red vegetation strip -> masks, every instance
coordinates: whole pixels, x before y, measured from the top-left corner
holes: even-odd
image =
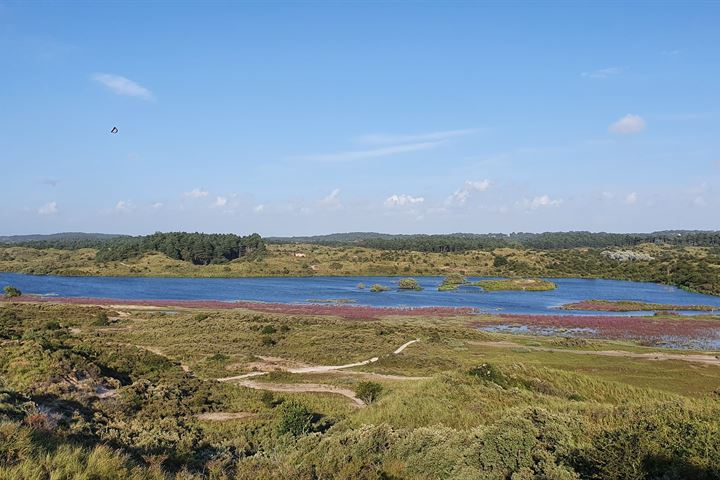
[[[647,303],[631,301],[588,300],[566,304],[561,307],[564,310],[576,310],[595,311],[618,312],[643,311],[715,311],[720,310],[720,308],[706,305],[679,305],[665,304]]]
[[[483,316],[481,320],[474,323],[475,326],[499,324],[524,325],[535,327],[570,328],[590,328],[597,332],[596,337],[616,339],[630,339],[637,340],[660,339],[664,337],[681,337],[699,339],[718,338],[720,331],[720,319],[704,319],[675,317],[671,318],[640,316],[612,316],[534,315],[502,314],[493,316]]]
[[[235,309],[240,308],[270,313],[308,315],[329,315],[352,319],[370,319],[383,316],[400,315],[426,315],[446,317],[451,316],[472,314],[475,310],[471,308],[439,307],[376,307],[352,305],[281,304],[277,303],[247,302],[242,301],[230,302],[211,300],[134,300],[94,298],[46,297],[27,295],[10,299],[0,299],[7,302],[48,303],[91,305],[117,305],[163,307],[217,309]]]

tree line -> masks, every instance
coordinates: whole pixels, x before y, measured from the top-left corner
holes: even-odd
[[[177,232],[163,233],[159,232],[148,236],[128,237],[122,237],[103,242],[97,246],[96,262],[116,261],[139,257],[148,252],[160,252],[173,259],[187,261],[197,265],[203,265],[223,263],[242,257],[254,257],[261,256],[265,251],[265,243],[261,236],[255,233],[248,236],[241,236],[233,234],[212,234]]]
[[[496,248],[509,247],[547,250],[569,248],[595,248],[630,247],[645,243],[665,244],[679,246],[702,246],[707,247],[720,246],[720,231],[664,231],[648,233],[614,233],[579,231],[563,232],[491,234],[467,234],[463,233],[430,235],[387,235],[372,233],[337,234],[317,237],[275,238],[269,240],[274,243],[313,243],[334,246],[360,246],[385,250],[405,250],[441,253],[474,250],[492,250]]]

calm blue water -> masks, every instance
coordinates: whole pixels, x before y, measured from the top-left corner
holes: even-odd
[[[332,299],[349,299],[360,305],[387,307],[415,307],[428,306],[471,307],[486,312],[534,314],[564,313],[556,309],[562,304],[590,299],[625,300],[683,305],[698,304],[720,306],[720,297],[686,292],[677,288],[658,284],[592,279],[550,279],[558,285],[557,290],[545,292],[485,292],[475,287],[463,287],[453,292],[438,292],[437,288],[443,277],[416,277],[424,291],[400,291],[396,289],[399,277],[318,277],[296,278],[167,278],[37,276],[12,273],[0,273],[0,288],[6,285],[14,285],[26,294],[53,295],[63,297],[87,297],[132,300],[151,300],[155,299],[184,300],[256,301],[282,303],[307,303],[311,300]],[[372,293],[368,289],[375,282],[394,289],[388,292]],[[366,290],[358,290],[357,283],[365,283]],[[473,281],[482,279],[471,277]],[[578,314],[583,312],[564,312]]]

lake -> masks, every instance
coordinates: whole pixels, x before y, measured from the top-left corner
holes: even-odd
[[[380,307],[471,307],[483,312],[526,314],[597,314],[597,312],[563,311],[557,308],[563,304],[591,299],[622,300],[683,305],[707,305],[720,307],[720,297],[687,292],[675,287],[658,284],[596,279],[549,279],[557,284],[557,290],[542,292],[524,292],[518,291],[486,292],[476,287],[461,287],[456,291],[438,292],[437,288],[443,277],[414,277],[425,290],[419,291],[397,290],[398,277],[347,277],[183,278],[38,276],[13,273],[0,273],[0,289],[6,285],[14,285],[24,293],[63,297],[82,297],[130,300],[195,300],[250,301],[300,304],[319,303],[323,300],[346,299],[357,305]],[[376,293],[369,292],[369,287],[376,283],[390,287],[391,291]],[[356,288],[360,282],[366,285],[364,290]],[[648,314],[648,312],[634,312],[627,315]],[[472,281],[484,279],[479,277],[467,277]]]

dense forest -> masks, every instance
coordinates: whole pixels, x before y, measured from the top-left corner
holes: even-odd
[[[187,261],[197,265],[203,265],[223,263],[249,255],[254,256],[261,255],[265,250],[264,240],[257,234],[242,236],[231,234],[213,234],[177,232],[163,233],[158,233],[146,236],[117,238],[99,245],[96,260],[98,262],[114,261],[135,258],[149,252],[160,252],[173,259]]]
[[[116,234],[84,233],[80,232],[62,232],[64,233],[49,234],[45,235],[41,234],[20,235],[8,236],[0,236],[0,245],[24,246],[35,248],[55,248],[69,250],[74,250],[84,248],[96,248],[103,243],[128,236]]]
[[[615,233],[575,231],[565,232],[490,234],[476,234],[460,233],[436,235],[393,235],[373,233],[360,233],[336,234],[313,237],[277,237],[267,239],[272,243],[309,243],[334,246],[350,245],[389,250],[407,250],[438,253],[477,250],[490,250],[502,247],[526,248],[546,250],[568,248],[593,248],[628,247],[648,243],[682,246],[703,246],[708,247],[720,245],[720,231],[664,231],[648,233]]]

